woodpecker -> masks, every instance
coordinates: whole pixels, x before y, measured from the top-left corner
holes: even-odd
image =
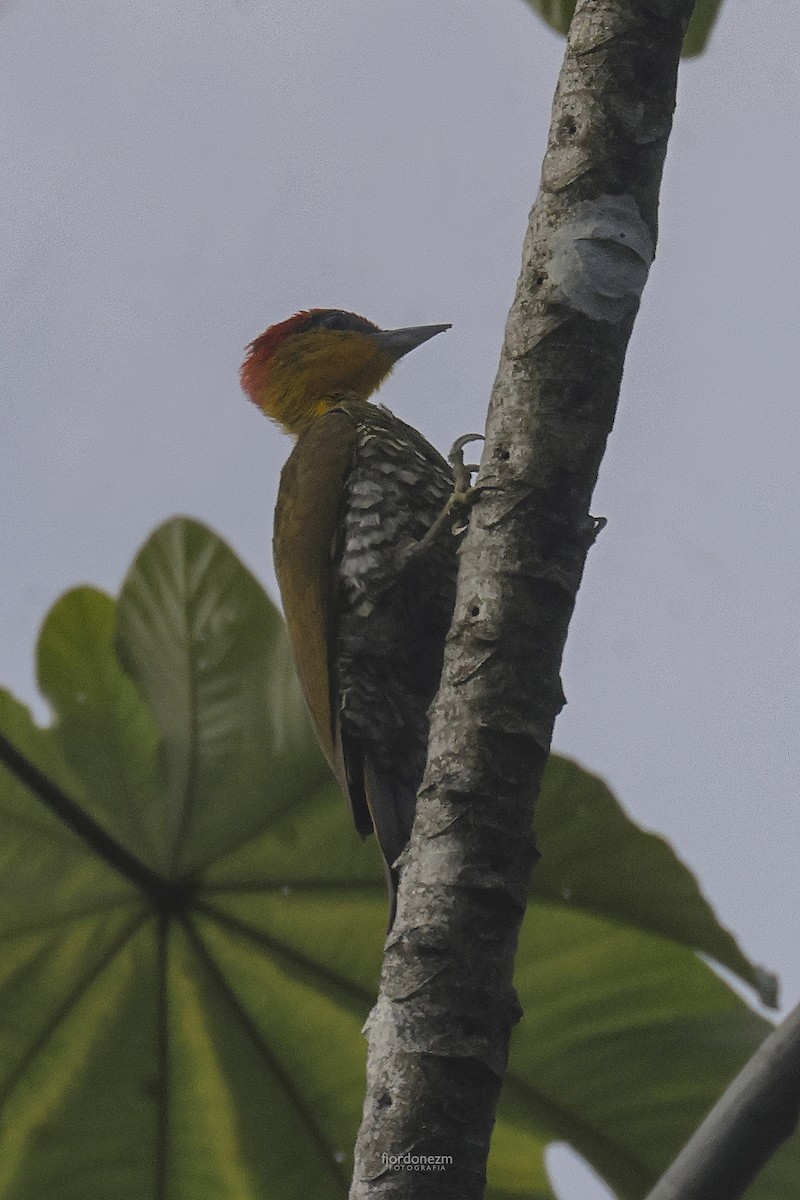
[[[419,432],[370,399],[400,357],[448,328],[448,324],[384,330],[365,318],[342,310],[310,309],[272,326],[250,344],[241,372],[242,388],[261,410],[297,439],[281,475],[273,535],[274,562],[296,669],[319,742],[351,806],[355,826],[363,838],[374,830],[386,868],[391,928],[397,882],[395,863],[409,839],[426,757],[429,708],[441,674],[444,643],[454,605],[459,531],[448,518],[457,489],[452,467]],[[453,450],[460,466],[462,438]]]

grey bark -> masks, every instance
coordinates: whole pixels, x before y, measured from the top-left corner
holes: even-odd
[[[617,403],[624,356],[656,241],[658,192],[675,101],[678,60],[693,0],[578,0],[558,83],[540,189],[525,237],[522,266],[490,405],[477,500],[463,547],[457,598],[439,693],[433,705],[428,763],[410,846],[405,853],[395,924],[386,947],[379,997],[368,1022],[367,1091],[350,1198],[447,1197],[469,1200],[483,1195],[488,1148],[513,1025],[521,1013],[512,984],[515,951],[536,852],[531,820],[555,720],[563,702],[559,671],[567,630],[594,527],[588,508]]]
[[[728,1088],[656,1186],[646,1200],[738,1200],[779,1146],[796,1130],[800,1113],[800,1008],[796,1008],[763,1043]]]

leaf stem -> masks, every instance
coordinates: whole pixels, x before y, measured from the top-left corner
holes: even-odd
[[[40,800],[61,822],[75,834],[100,858],[136,887],[143,892],[154,908],[163,913],[173,912],[184,907],[190,889],[186,881],[166,879],[142,862],[110,834],[74,800],[32,762],[0,732],[0,761],[12,775]]]

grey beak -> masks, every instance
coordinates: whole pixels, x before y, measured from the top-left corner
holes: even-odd
[[[436,335],[451,328],[450,324],[434,325],[404,328],[393,330],[379,331],[372,335],[381,348],[388,353],[396,360]]]

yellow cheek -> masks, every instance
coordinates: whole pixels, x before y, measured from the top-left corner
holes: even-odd
[[[355,333],[321,331],[315,334],[306,335],[301,367],[297,374],[307,392],[316,397],[338,391],[352,393],[366,399],[380,384],[394,365],[388,355],[381,352],[369,338]]]
[[[320,330],[288,338],[270,364],[267,392],[262,408],[292,433],[298,433],[312,420],[328,411],[335,401],[345,395],[366,399],[376,390],[391,371],[393,360],[379,349],[369,338],[357,333]]]

